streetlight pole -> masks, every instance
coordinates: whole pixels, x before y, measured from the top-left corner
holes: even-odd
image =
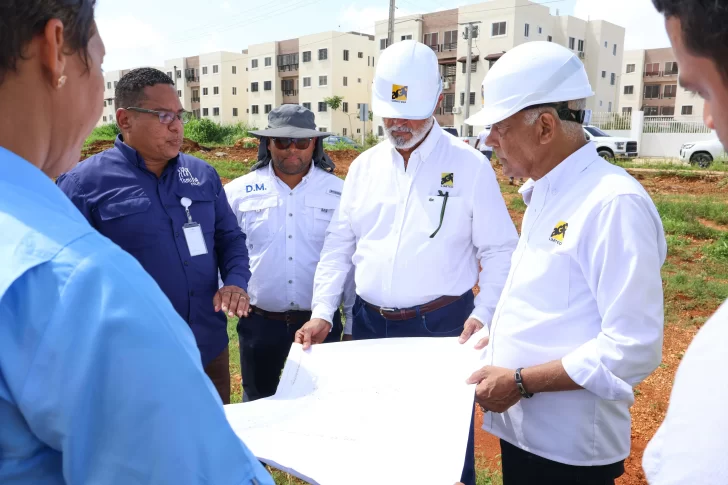
[[[464,112],[463,122],[461,126],[461,136],[466,136],[466,127],[465,120],[469,118],[470,110],[470,90],[471,80],[472,54],[472,40],[474,36],[474,25],[482,22],[469,22],[461,25],[467,25],[464,32],[467,37],[468,43],[466,57],[466,78],[464,102],[465,107]]]

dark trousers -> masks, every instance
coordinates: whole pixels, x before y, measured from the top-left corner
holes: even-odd
[[[492,150],[482,150],[481,153],[490,161],[491,161],[493,152]]]
[[[425,314],[421,314],[418,307],[416,317],[408,320],[398,321],[388,321],[376,311],[365,304],[361,298],[357,298],[354,308],[354,318],[352,330],[353,340],[384,338],[411,337],[453,337],[458,336],[462,333],[464,324],[474,309],[474,296],[472,291],[468,291],[458,300],[438,310]],[[474,420],[474,406],[471,418],[467,447],[462,476],[460,480],[464,485],[475,485]]]
[[[567,465],[549,460],[528,452],[501,440],[503,484],[508,485],[614,485],[616,479],[624,473],[624,461],[602,466],[577,466]]]
[[[222,400],[223,404],[230,404],[230,396],[231,392],[230,381],[229,358],[229,348],[227,347],[203,369],[214,385]]]
[[[311,312],[289,312],[290,317],[289,322],[264,317],[251,312],[248,318],[240,318],[237,328],[239,339],[243,395],[243,401],[248,402],[274,395],[276,391],[281,374],[297,331],[311,318]],[[341,316],[338,310],[333,317],[333,328],[325,342],[336,342],[341,340],[342,329]]]

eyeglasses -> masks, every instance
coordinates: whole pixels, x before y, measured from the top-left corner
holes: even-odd
[[[126,110],[135,112],[144,113],[154,114],[158,116],[160,123],[167,125],[172,123],[175,119],[179,119],[183,125],[191,121],[193,117],[191,113],[184,111],[177,113],[172,112],[168,111],[159,111],[146,109],[135,107],[127,107]]]
[[[285,150],[289,148],[291,144],[294,144],[295,148],[301,150],[307,149],[310,145],[312,138],[273,138],[274,145],[281,150]]]

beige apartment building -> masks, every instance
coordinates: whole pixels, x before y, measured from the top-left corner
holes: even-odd
[[[671,47],[660,49],[636,50],[625,51],[621,73],[619,107],[622,113],[629,114],[635,111],[643,111],[646,116],[673,116],[677,118],[694,117],[702,117],[703,111],[703,101],[696,95],[680,87],[678,82],[679,68]]]
[[[465,6],[455,9],[398,18],[395,22],[394,41],[414,39],[429,45],[437,54],[444,83],[444,101],[435,115],[441,126],[454,126],[459,132],[465,118],[465,103],[468,101],[471,115],[482,107],[481,83],[490,68],[507,51],[520,44],[532,41],[556,42],[574,51],[583,61],[595,94],[588,102],[588,108],[597,111],[612,111],[617,109],[619,77],[622,61],[625,29],[605,21],[587,21],[570,16],[552,16],[548,7],[526,0],[494,0],[489,2]],[[476,22],[477,34],[474,38],[471,56],[471,87],[467,97],[465,91],[466,77],[467,41],[464,37],[465,23]],[[387,20],[375,24],[375,40],[378,52],[387,47]],[[378,134],[383,134],[382,121],[374,115]],[[471,132],[476,132],[481,127],[465,127]]]

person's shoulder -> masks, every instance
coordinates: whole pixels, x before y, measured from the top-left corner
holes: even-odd
[[[612,164],[598,157],[584,172],[584,180],[586,189],[604,199],[611,200],[619,196],[630,195],[646,199],[651,201],[649,194],[639,182],[623,168]]]
[[[59,181],[69,177],[78,185],[86,189],[90,189],[98,183],[99,179],[108,175],[111,171],[111,165],[119,161],[123,156],[116,147],[112,147],[89,157],[79,162],[70,170],[59,177]]]
[[[444,157],[451,160],[455,160],[477,170],[481,168],[485,163],[486,159],[482,153],[460,139],[444,131],[443,131],[437,144],[442,146]]]

